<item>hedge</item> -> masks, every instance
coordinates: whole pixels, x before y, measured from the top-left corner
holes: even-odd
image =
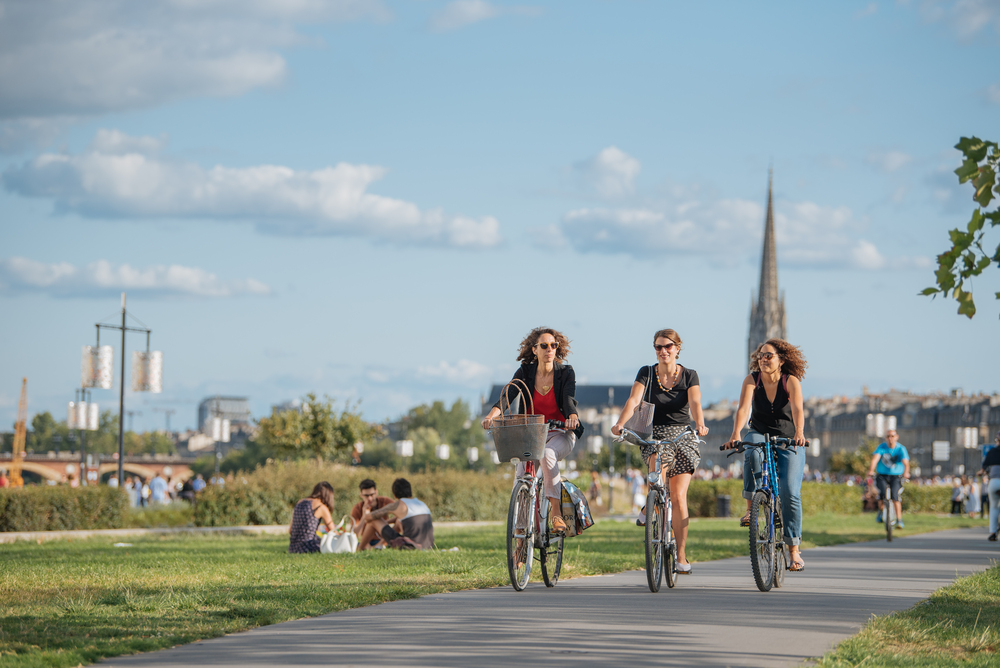
[[[802,486],[802,504],[806,514],[825,512],[837,514],[862,514],[862,487],[858,486],[805,482]],[[743,487],[741,479],[720,479],[710,481],[692,480],[688,494],[689,513],[693,517],[716,517],[716,496],[721,495],[730,495],[730,516],[739,517],[745,513],[746,506],[742,494]],[[911,484],[904,487],[902,502],[904,512],[947,512],[950,508],[951,486],[920,486]]]
[[[71,487],[35,486],[18,489],[0,489],[0,532],[24,531],[78,530],[120,528],[125,526],[129,508],[128,496],[121,490],[104,486]]]
[[[335,520],[347,514],[360,499],[358,484],[367,477],[376,481],[380,495],[391,497],[391,484],[397,477],[404,477],[411,482],[414,494],[431,508],[434,518],[440,521],[501,520],[506,518],[512,481],[509,473],[488,474],[470,471],[445,470],[437,472],[406,473],[385,469],[367,469],[313,461],[302,461],[271,464],[257,468],[253,473],[229,475],[223,487],[210,486],[200,493],[194,513],[195,526],[222,526],[290,523],[293,504],[309,494],[316,483],[326,480],[335,490]]]

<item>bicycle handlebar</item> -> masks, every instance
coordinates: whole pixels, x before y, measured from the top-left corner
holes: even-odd
[[[757,443],[745,441],[734,441],[734,447],[728,448],[723,445],[719,447],[720,451],[731,450],[733,451],[726,456],[728,457],[738,453],[743,453],[747,447],[763,447],[767,443]],[[802,445],[794,443],[794,439],[781,437],[772,437],[769,442],[775,446],[783,448],[793,447],[807,447],[810,441],[805,441]]]
[[[549,420],[547,424],[550,429],[556,428],[559,429],[567,429],[566,425],[564,421],[556,420]]]
[[[636,445],[655,445],[657,446],[670,443],[674,443],[684,436],[692,434],[695,438],[696,442],[703,444],[705,442],[699,438],[695,429],[688,425],[681,434],[672,439],[664,439],[660,440],[644,439],[635,432],[625,427],[621,427],[621,434],[613,440],[617,443],[625,441],[626,434],[634,438]]]

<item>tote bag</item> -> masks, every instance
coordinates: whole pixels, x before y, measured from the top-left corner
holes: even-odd
[[[637,434],[644,440],[649,439],[652,434],[652,428],[655,405],[646,400],[651,396],[651,387],[655,372],[653,366],[649,366],[649,373],[644,394],[643,399],[640,403],[624,426]]]
[[[357,550],[358,539],[353,530],[354,523],[352,518],[345,516],[333,531],[327,533],[321,538],[320,549],[321,553],[329,553],[333,554],[342,553],[353,553]],[[348,520],[350,520],[350,525],[345,527]]]

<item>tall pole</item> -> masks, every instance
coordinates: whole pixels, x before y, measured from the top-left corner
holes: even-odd
[[[118,475],[119,485],[121,486],[124,479],[124,419],[125,415],[124,408],[125,359],[126,312],[126,294],[124,291],[121,296],[122,314],[121,368],[120,389],[120,405],[119,422]]]

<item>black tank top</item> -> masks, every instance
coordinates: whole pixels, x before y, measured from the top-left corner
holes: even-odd
[[[776,389],[774,401],[769,401],[765,389],[758,372],[751,374],[755,384],[752,402],[752,412],[750,420],[750,428],[758,433],[787,438],[794,438],[795,430],[787,388],[787,375],[782,375]]]

